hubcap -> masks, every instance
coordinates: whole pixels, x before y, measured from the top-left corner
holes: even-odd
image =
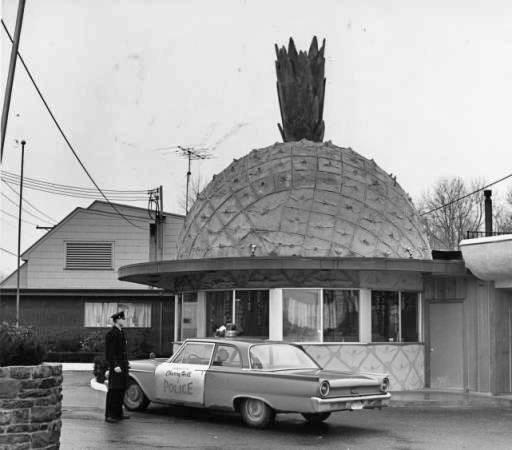
[[[264,406],[262,402],[258,400],[248,400],[247,405],[247,412],[250,417],[254,419],[258,419],[262,417],[264,413]]]
[[[142,397],[142,393],[139,387],[135,384],[131,384],[128,388],[125,393],[127,402],[130,406],[134,406],[134,407],[138,406],[140,402]]]

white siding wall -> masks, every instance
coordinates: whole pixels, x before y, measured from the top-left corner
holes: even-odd
[[[131,220],[142,228],[135,228],[118,215],[98,211],[99,207],[86,210],[79,210],[32,249],[27,253],[27,288],[78,289],[144,289],[142,285],[119,281],[117,272],[120,266],[148,261],[149,253],[149,218],[138,210],[136,215],[144,219],[133,218],[134,211],[129,209],[123,210],[123,214],[129,214]],[[110,241],[114,243],[113,254],[113,270],[65,270],[65,241]],[[177,238],[183,222],[182,218],[174,216],[168,216],[166,220],[164,246],[164,258],[173,260],[176,256]],[[10,283],[1,287],[13,287]]]
[[[177,255],[177,249],[178,237],[181,230],[184,222],[184,218],[173,216],[166,216],[164,224],[164,234],[163,239],[164,243],[163,260],[171,260],[176,259]]]
[[[17,288],[17,280],[16,271],[15,271],[5,279],[0,285],[3,288]],[[27,272],[28,262],[22,263],[23,264],[20,268],[20,288],[27,288]]]

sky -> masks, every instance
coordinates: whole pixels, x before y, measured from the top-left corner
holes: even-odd
[[[280,121],[275,82],[275,44],[284,45],[292,35],[298,48],[307,49],[313,36],[326,39],[326,69],[325,138],[340,146],[350,147],[397,176],[397,181],[415,199],[442,177],[460,176],[467,180],[478,178],[491,181],[511,172],[512,44],[512,3],[506,1],[406,0],[305,1],[193,0],[133,0],[93,2],[89,0],[32,0],[27,2],[19,50],[76,150],[98,184],[105,189],[147,189],[163,185],[165,210],[181,213],[187,163],[174,152],[157,150],[171,145],[215,145],[214,158],[193,163],[192,172],[206,180],[249,151],[281,140],[276,124]],[[25,176],[55,183],[91,187],[91,184],[58,133],[19,63],[16,73],[2,169],[20,173],[20,139],[26,139]],[[71,199],[26,189],[25,198],[58,221],[78,206],[87,206],[91,200]],[[16,252],[17,219],[1,213],[0,248]],[[3,99],[11,44],[1,29],[0,84]],[[13,33],[18,0],[2,0],[2,18]],[[33,224],[22,224],[22,251],[43,235]],[[0,276],[16,268],[16,257],[0,250]],[[1,196],[1,209],[16,216],[17,208]],[[2,182],[0,191],[15,200]],[[494,189],[505,192],[509,186],[505,183]]]

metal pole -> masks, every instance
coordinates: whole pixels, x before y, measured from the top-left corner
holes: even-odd
[[[492,205],[492,190],[484,190],[484,198],[485,220],[485,236],[492,236],[493,232],[493,228]]]
[[[3,158],[3,154],[5,138],[11,98],[13,84],[16,65],[23,18],[25,5],[25,0],[19,0],[16,23],[14,33],[13,43],[11,49],[10,61],[6,86],[4,101],[1,120],[1,137],[0,158],[0,162]]]
[[[24,160],[25,146],[26,142],[22,139],[21,144],[22,148],[21,163],[20,191],[19,194],[19,204],[18,227],[18,232],[17,255],[17,274],[16,297],[16,327],[19,327],[20,317],[20,264],[21,260],[20,256],[21,244],[21,219],[22,211],[23,189],[24,167]]]
[[[191,172],[191,158],[192,154],[190,150],[188,150],[188,167],[187,176],[186,195],[186,216],[188,213],[189,193],[189,188]]]
[[[158,234],[157,239],[158,237],[158,249],[157,249],[159,256],[158,260],[163,260],[164,254],[163,246],[164,234],[163,226],[164,221],[163,206],[163,188],[161,185],[159,188],[159,215],[157,218],[158,228],[157,230]]]

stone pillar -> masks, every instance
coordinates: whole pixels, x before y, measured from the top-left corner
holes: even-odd
[[[61,427],[62,375],[62,366],[58,364],[44,364],[36,366],[20,366],[0,367],[0,449],[59,449]]]

